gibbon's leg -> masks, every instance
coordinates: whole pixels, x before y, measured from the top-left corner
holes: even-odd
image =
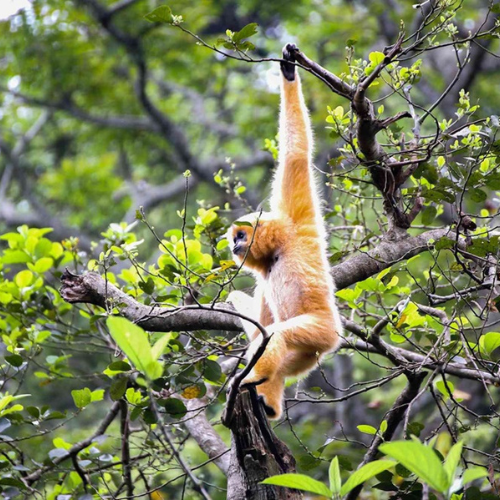
[[[317,318],[312,315],[304,314],[283,322],[274,323],[267,328],[268,333],[272,335],[270,340],[263,354],[247,377],[243,380],[242,385],[256,385],[258,394],[263,396],[267,414],[271,417],[278,418],[281,414],[282,399],[284,388],[284,380],[286,376],[293,375],[307,371],[314,367],[317,359],[317,352],[323,352],[333,348],[334,342],[326,337],[317,339]],[[262,342],[262,338],[259,334],[251,343],[247,351],[247,360],[251,359]],[[299,338],[301,343],[296,343]]]
[[[281,108],[279,130],[279,162],[273,185],[273,192],[271,198],[271,211],[289,216],[295,223],[315,223],[317,214],[319,214],[319,200],[316,192],[312,170],[310,167],[313,143],[312,133],[309,116],[304,100],[301,88],[301,81],[294,64],[288,63],[282,63]],[[283,58],[288,61],[295,61],[295,53],[298,49],[294,44],[287,44],[283,50]]]
[[[265,411],[269,418],[274,419],[279,418],[282,413],[282,409],[286,377],[298,375],[305,373],[313,369],[316,365],[318,361],[318,354],[315,352],[304,352],[292,350],[288,347],[286,356],[281,360],[280,367],[276,374],[271,378],[265,382],[257,386],[257,392],[264,405]]]
[[[270,418],[278,418],[281,414],[281,409],[284,387],[284,379],[279,373],[280,363],[286,347],[283,337],[278,333],[272,335],[270,340],[266,347],[265,351],[252,370],[242,382],[242,386],[249,385],[256,385],[257,392],[263,401],[266,413]],[[263,335],[259,334],[249,345],[246,356],[248,362],[250,361],[261,344]]]

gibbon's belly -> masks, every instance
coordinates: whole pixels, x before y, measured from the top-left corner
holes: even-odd
[[[267,275],[265,297],[270,307],[276,321],[284,321],[297,315],[300,307],[300,298],[302,294],[302,285],[300,280],[294,279],[293,275],[286,269],[285,261],[283,258],[282,261],[275,264]]]
[[[276,321],[285,321],[302,314],[320,310],[328,316],[331,312],[331,306],[325,298],[325,289],[328,285],[321,286],[321,280],[319,276],[317,282],[318,288],[306,287],[307,283],[311,281],[311,276],[316,273],[306,264],[304,258],[289,258],[284,254],[269,270],[266,277],[265,292],[265,297]],[[314,258],[312,255],[306,258]]]

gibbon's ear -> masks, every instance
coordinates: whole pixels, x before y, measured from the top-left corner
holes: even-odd
[[[280,65],[282,73],[286,80],[291,81],[295,80],[296,69],[295,64],[290,64],[296,61],[295,57],[295,53],[299,51],[299,50],[295,44],[286,44],[283,49],[283,60],[291,62],[281,62]]]

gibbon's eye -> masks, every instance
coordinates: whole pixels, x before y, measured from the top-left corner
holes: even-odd
[[[243,231],[238,231],[236,235],[236,239],[239,240],[243,239],[245,236],[245,232]]]

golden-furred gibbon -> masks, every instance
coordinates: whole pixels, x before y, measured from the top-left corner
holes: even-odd
[[[279,161],[272,188],[270,212],[254,213],[237,220],[231,228],[228,237],[233,246],[235,260],[254,273],[257,283],[254,298],[240,291],[231,292],[228,299],[240,313],[259,321],[271,337],[264,353],[247,377],[243,380],[242,385],[256,385],[268,416],[274,419],[281,416],[285,378],[307,372],[315,366],[321,356],[335,348],[341,331],[341,323],[334,297],[334,285],[327,260],[326,233],[320,207],[320,202],[312,168],[313,139],[308,112],[303,99],[300,79],[294,63],[297,46],[288,43],[283,50],[280,121],[279,126]],[[261,333],[251,323],[242,321],[250,343],[246,358],[250,360],[262,341]]]

